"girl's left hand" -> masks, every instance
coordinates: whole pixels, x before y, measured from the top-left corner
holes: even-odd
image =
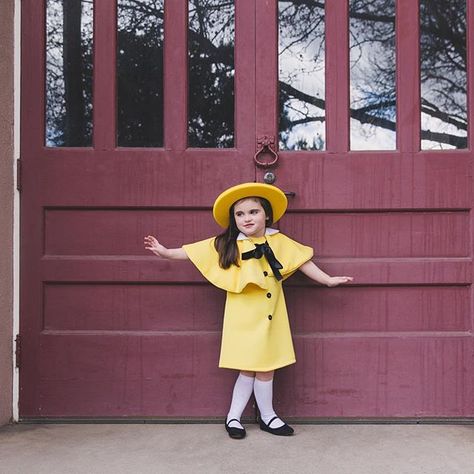
[[[340,284],[349,283],[353,281],[353,277],[345,276],[333,276],[335,277],[330,277],[328,283],[327,281],[327,286],[330,287],[334,287],[340,285]]]

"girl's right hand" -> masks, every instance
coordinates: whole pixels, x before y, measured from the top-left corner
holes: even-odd
[[[169,257],[168,256],[168,249],[159,243],[157,239],[153,236],[149,235],[144,238],[145,249],[149,250],[152,252],[156,255],[165,258]]]

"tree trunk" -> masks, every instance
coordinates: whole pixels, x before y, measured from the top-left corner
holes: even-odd
[[[83,68],[81,46],[81,17],[82,9],[81,0],[64,0],[63,5],[63,45],[65,96],[65,107],[66,111],[64,129],[64,144],[67,146],[84,146],[86,135],[86,122],[83,74]]]

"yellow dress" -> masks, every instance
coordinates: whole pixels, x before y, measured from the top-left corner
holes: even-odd
[[[225,308],[219,367],[252,371],[268,371],[283,367],[296,362],[282,285],[274,276],[266,258],[243,260],[239,257],[239,267],[233,265],[227,269],[222,269],[218,263],[218,254],[214,246],[215,237],[198,242],[182,246],[188,257],[208,281],[227,292]],[[302,245],[273,229],[267,229],[267,233],[264,237],[248,238],[241,234],[237,240],[240,255],[255,248],[254,243],[263,243],[267,241],[277,259],[282,265],[281,276],[285,279],[295,272],[301,265],[312,258],[313,254],[312,248]]]

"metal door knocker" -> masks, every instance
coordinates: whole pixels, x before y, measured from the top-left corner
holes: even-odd
[[[254,156],[254,160],[257,166],[264,168],[268,168],[275,165],[277,162],[279,157],[277,152],[275,150],[275,138],[272,136],[263,135],[265,136],[257,137],[257,150]],[[260,155],[265,155],[266,154],[270,155],[270,161],[260,161]]]

